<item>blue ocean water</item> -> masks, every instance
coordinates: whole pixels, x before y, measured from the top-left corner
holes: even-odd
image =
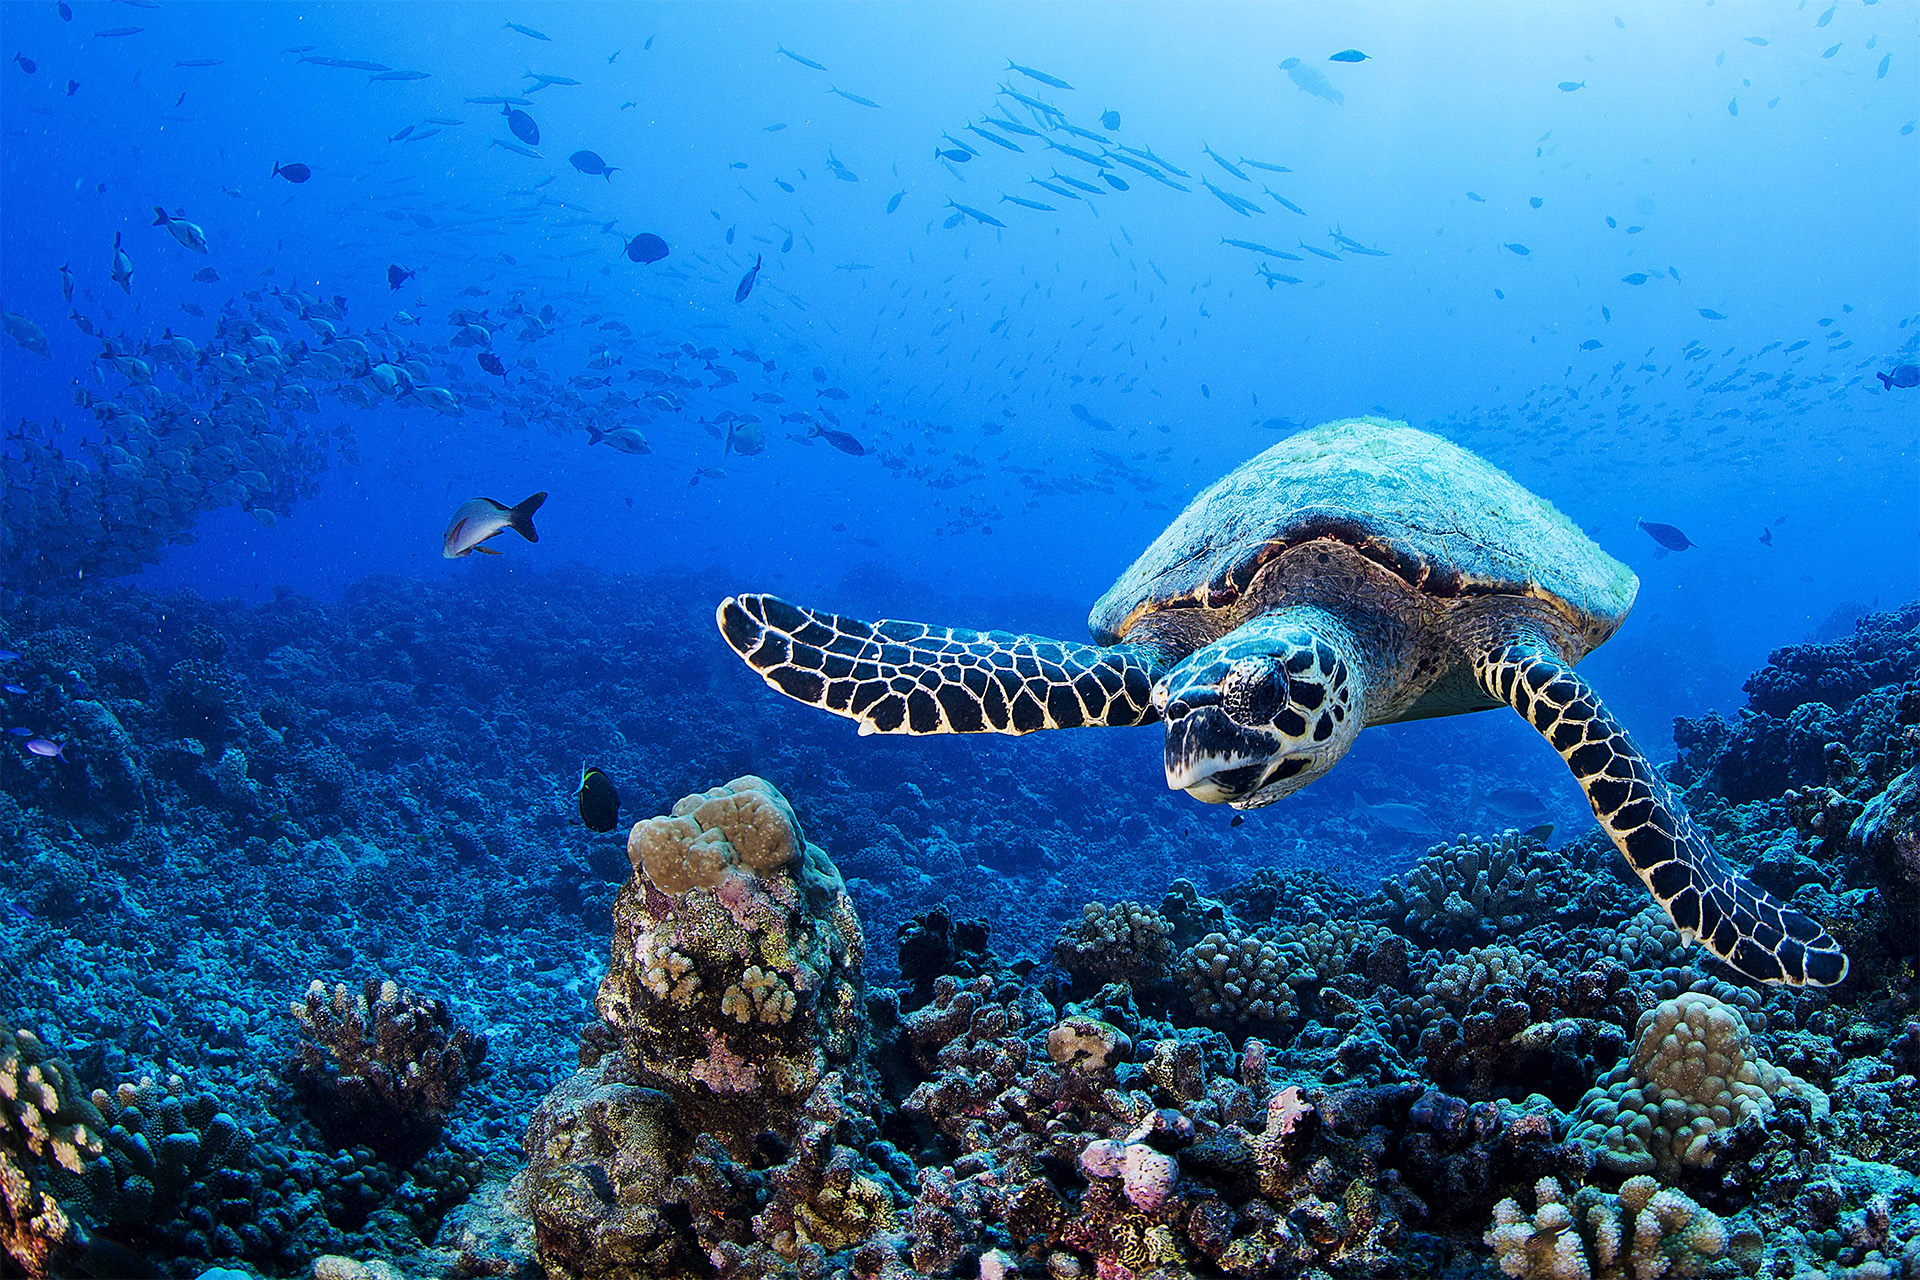
[[[849,879],[877,982],[898,977],[892,938],[937,902],[992,916],[1004,952],[1041,957],[1086,900],[1154,902],[1176,876],[1219,894],[1261,867],[1320,869],[1369,894],[1441,836],[1552,822],[1557,845],[1594,828],[1580,788],[1527,724],[1499,710],[1371,730],[1330,778],[1245,820],[1166,789],[1159,729],[891,739],[782,700],[728,653],[711,620],[723,597],[758,590],[837,612],[1085,639],[1087,608],[1203,486],[1280,440],[1332,419],[1392,418],[1464,446],[1555,505],[1640,578],[1632,617],[1580,668],[1656,760],[1672,758],[1674,719],[1738,710],[1775,649],[1850,634],[1858,617],[1915,597],[1916,425],[1920,246],[1914,3],[1734,3],[1519,6],[1107,4],[35,4],[0,6],[0,399],[0,627],[13,924],[5,963],[19,1012],[101,1086],[181,1068],[229,1091],[286,1057],[297,1028],[278,1012],[307,986],[393,974],[490,1034],[495,1072],[481,1110],[453,1114],[462,1149],[509,1166],[534,1103],[573,1066],[572,1034],[592,1015],[628,825],[740,774],[771,778]],[[153,1227],[108,1229],[174,1272],[223,1257],[288,1275],[317,1236],[285,1223],[228,1251]],[[533,543],[508,530],[454,559],[441,537],[463,502],[544,494]],[[584,833],[573,810],[581,765],[604,767],[624,799],[613,835]],[[369,1239],[336,1203],[323,1253]],[[222,1101],[257,1131],[276,1103]],[[209,1032],[184,1010],[227,999]],[[1642,523],[1685,531],[1671,552]]]

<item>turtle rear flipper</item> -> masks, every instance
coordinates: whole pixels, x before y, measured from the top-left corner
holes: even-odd
[[[1580,676],[1541,638],[1528,636],[1492,644],[1474,663],[1475,679],[1486,692],[1513,707],[1555,747],[1582,786],[1601,826],[1686,939],[1697,940],[1731,968],[1760,982],[1828,986],[1845,980],[1850,961],[1820,923],[1784,904],[1728,867],[1694,826],[1678,799]]]
[[[860,722],[860,733],[932,734],[993,732],[1017,735],[1044,729],[1145,724],[1159,720],[1150,692],[1162,666],[1152,651],[1129,645],[1102,647],[997,631],[985,632],[896,620],[864,621],[800,607],[770,595],[748,594],[723,600],[716,613],[718,626],[727,643],[774,688],[795,699]]]

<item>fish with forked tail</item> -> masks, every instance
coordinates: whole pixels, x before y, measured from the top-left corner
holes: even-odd
[[[476,552],[492,555],[501,554],[481,544],[510,528],[530,542],[539,541],[532,519],[549,495],[544,491],[534,494],[512,508],[488,498],[478,497],[468,500],[457,509],[443,537],[443,557],[460,558]]]

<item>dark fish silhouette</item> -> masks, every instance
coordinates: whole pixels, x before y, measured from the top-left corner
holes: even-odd
[[[13,59],[27,75],[35,74],[38,70],[35,61],[18,52]]]
[[[610,182],[611,175],[618,168],[608,166],[598,154],[589,150],[583,150],[573,153],[568,160],[578,171],[590,176],[603,176]]]
[[[1769,546],[1773,545],[1773,541],[1772,532],[1770,527],[1764,527],[1759,537],[1759,541],[1764,545]]]
[[[490,374],[501,377],[505,377],[506,373],[505,367],[498,357],[490,352],[481,352],[476,355],[476,362],[485,371]]]
[[[617,791],[606,774],[598,768],[588,766],[583,771],[576,795],[581,822],[591,831],[604,833],[613,830],[617,823],[620,799]]]
[[[1368,60],[1368,55],[1356,49],[1347,49],[1329,56],[1329,61],[1349,63],[1356,63]]]
[[[651,233],[642,233],[635,236],[627,246],[625,252],[629,259],[637,263],[648,264],[662,260],[668,256],[670,250],[663,238]]]
[[[735,303],[742,303],[748,298],[752,291],[763,262],[763,255],[756,255],[755,265],[743,275],[736,289]]]
[[[503,104],[503,114],[506,118],[509,129],[517,139],[530,146],[537,146],[540,140],[540,132],[537,124],[528,113]]]
[[[406,281],[414,277],[418,272],[405,269],[396,264],[390,264],[387,270],[387,277],[391,291],[398,291]]]
[[[303,163],[294,163],[283,165],[276,162],[273,171],[273,176],[280,176],[291,183],[298,184],[305,183],[311,176],[311,169]]]
[[[1896,387],[1905,389],[1920,386],[1920,366],[1905,364],[1897,367],[1889,374],[1876,372],[1875,376],[1883,383],[1883,388],[1889,390]]]
[[[810,437],[823,439],[835,448],[852,456],[864,456],[867,450],[852,436],[844,432],[821,427],[815,424]]]
[[[1117,111],[1109,109],[1100,116],[1101,126],[1109,131],[1118,131],[1121,127],[1121,116]]]
[[[1668,524],[1638,520],[1637,525],[1665,550],[1679,552],[1696,546],[1682,530]]]

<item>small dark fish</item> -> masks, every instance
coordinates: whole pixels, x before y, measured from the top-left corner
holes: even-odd
[[[1603,343],[1597,339],[1589,339],[1580,344],[1580,350],[1595,350],[1602,347]]]
[[[1530,256],[1530,249],[1523,244],[1508,242],[1504,246],[1507,250],[1519,256]]]
[[[866,455],[864,447],[852,436],[844,432],[828,429],[815,425],[810,437],[823,439],[832,446],[844,453],[857,457]]]
[[[607,166],[598,153],[588,150],[574,152],[569,158],[569,162],[579,171],[590,176],[603,176],[610,182],[611,175],[618,168]]]
[[[825,66],[814,60],[785,49],[782,45],[776,44],[776,49],[778,53],[808,68],[823,72],[828,70]]]
[[[1697,313],[1705,319],[1716,321],[1722,321],[1727,319],[1727,316],[1712,309],[1706,308],[1700,308]]]
[[[1638,527],[1648,534],[1657,544],[1668,550],[1678,552],[1697,546],[1680,529],[1667,524],[1638,520]]]
[[[537,123],[525,112],[503,104],[503,110],[509,129],[517,139],[530,146],[537,146],[540,140],[540,133]]]
[[[956,163],[968,163],[973,157],[970,153],[957,149],[944,149],[936,148],[934,156]]]
[[[1771,527],[1764,527],[1758,539],[1763,545],[1769,546],[1773,546],[1773,539]]]
[[[189,59],[187,60],[175,60],[175,68],[200,68],[216,66],[225,64],[223,59]]]
[[[1075,87],[1059,78],[1039,70],[1013,63],[1009,60],[1008,69],[1017,71],[1031,79],[1048,86],[1071,91]]]
[[[396,264],[390,264],[387,270],[387,277],[391,291],[397,291],[410,279],[417,275],[417,271],[405,269]]]
[[[1244,824],[1246,819],[1244,814],[1235,814],[1229,822],[1230,828],[1236,828]]]
[[[506,372],[503,364],[497,356],[490,352],[483,351],[476,354],[476,363],[485,371],[496,376],[504,377]]]
[[[414,70],[388,70],[369,75],[369,82],[397,82],[414,81],[431,78],[431,73]]]
[[[906,193],[903,191],[891,197],[886,207],[886,213],[890,214],[896,211],[900,205]]]
[[[1537,196],[1529,198],[1530,207],[1536,210],[1542,208],[1544,202],[1542,198]]]
[[[1630,285],[1637,286],[1644,285],[1651,277],[1645,273],[1635,272],[1622,277],[1622,281]]]
[[[1121,126],[1121,117],[1119,112],[1109,109],[1100,116],[1101,126],[1110,132],[1119,130]]]
[[[628,258],[637,263],[648,264],[659,261],[667,257],[669,253],[669,247],[661,237],[652,233],[641,233],[633,238],[626,247],[625,252]]]
[[[1571,93],[1585,87],[1586,82],[1563,81],[1558,83],[1558,88],[1563,92]]]
[[[280,176],[291,183],[298,184],[306,183],[311,176],[311,169],[303,163],[294,163],[283,165],[276,162],[273,171],[273,176]]]
[[[1475,202],[1484,203],[1486,202],[1484,197],[1475,192],[1469,191],[1466,194],[1469,199]]]
[[[1002,193],[1001,202],[1011,202],[1021,206],[1040,211],[1057,212],[1056,207],[1045,203]]]
[[[1551,823],[1543,823],[1526,830],[1523,834],[1527,838],[1539,841],[1543,843],[1551,838],[1555,830],[1555,825]]]
[[[1356,49],[1347,49],[1329,56],[1329,61],[1348,63],[1356,63],[1368,60],[1368,55]]]
[[[220,277],[216,269],[208,267],[194,273],[193,278],[196,282],[207,283],[218,281]]]
[[[56,7],[61,20],[69,22],[72,20],[72,11],[70,5],[64,0],[60,0]]]
[[[37,73],[37,65],[35,61],[18,52],[13,60],[26,74],[31,75]]]
[[[550,41],[550,37],[536,30],[518,23],[507,21],[504,29],[511,29],[529,37],[544,41]]]
[[[1896,367],[1890,374],[1876,372],[1875,376],[1883,383],[1883,389],[1901,388],[1905,389],[1920,386],[1920,366],[1904,364]]]
[[[71,79],[67,83],[66,96],[72,97],[76,94],[80,86],[79,82]],[[184,100],[184,92],[180,98]],[[180,104],[176,103],[176,106]]]
[[[1130,189],[1127,182],[1114,174],[1102,171],[1099,176],[1117,191],[1126,191]]]
[[[763,255],[756,255],[756,264],[744,274],[737,286],[735,298],[736,303],[743,303],[751,293],[763,262]]]
[[[613,830],[617,823],[620,800],[617,791],[606,774],[596,767],[584,768],[576,795],[581,822],[591,831],[602,833]]]
[[[116,38],[129,36],[143,32],[145,28],[137,27],[115,27],[96,31],[94,34],[96,38]]]
[[[394,142],[401,141],[406,139],[415,132],[416,125],[409,125],[404,127],[394,135],[390,135],[389,142]]]
[[[836,95],[856,104],[873,109],[881,109],[880,104],[864,97],[840,90],[836,87],[830,87],[829,93]]]

